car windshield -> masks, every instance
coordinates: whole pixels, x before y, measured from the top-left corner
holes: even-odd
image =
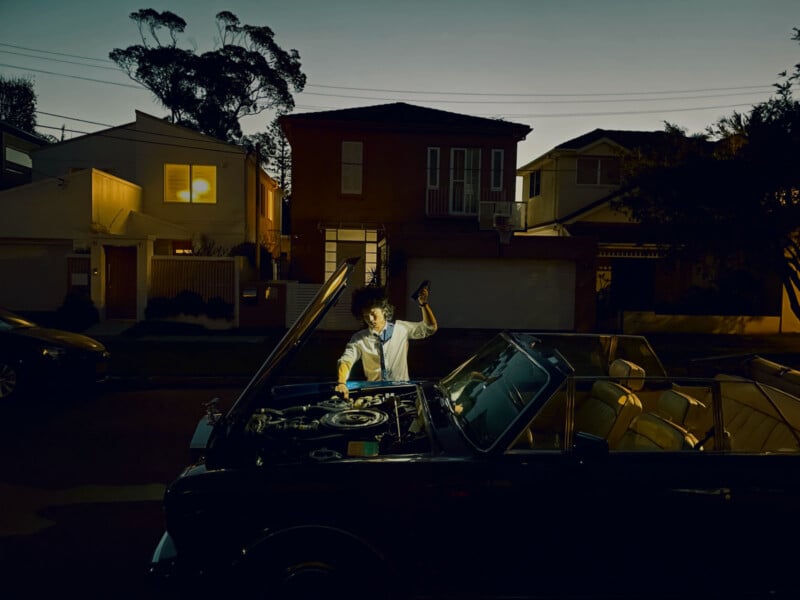
[[[0,309],[0,331],[5,331],[13,329],[35,327],[35,324],[7,311]]]
[[[549,373],[539,366],[525,353],[503,336],[498,336],[439,383],[458,425],[474,445],[484,450],[491,448],[514,421],[522,410],[549,383]]]

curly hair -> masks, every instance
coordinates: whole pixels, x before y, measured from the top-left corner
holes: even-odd
[[[362,321],[364,313],[369,311],[374,308],[379,308],[383,310],[386,320],[393,319],[394,307],[389,301],[384,287],[368,286],[354,290],[352,295],[351,306],[351,312],[357,320]]]

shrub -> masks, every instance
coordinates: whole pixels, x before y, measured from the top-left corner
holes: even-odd
[[[78,332],[82,331],[99,321],[99,312],[90,297],[86,293],[77,291],[72,291],[67,293],[61,305],[57,311],[57,319],[63,329]]]
[[[177,316],[178,312],[173,299],[164,297],[154,297],[149,299],[145,311],[145,318],[149,320],[152,319],[161,319],[174,316]]]
[[[226,302],[223,298],[217,296],[208,300],[206,311],[208,316],[213,319],[233,319],[234,315],[234,306],[230,303]]]
[[[197,316],[205,312],[206,306],[200,294],[189,290],[183,290],[174,297],[174,304],[178,312],[184,314]]]

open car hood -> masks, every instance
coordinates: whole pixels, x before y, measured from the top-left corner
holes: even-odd
[[[315,296],[272,351],[229,411],[226,418],[229,424],[237,421],[240,417],[249,418],[252,408],[251,404],[256,398],[258,390],[263,390],[266,383],[280,368],[288,363],[310,337],[332,306],[334,306],[347,285],[351,274],[359,258],[355,257],[342,262],[328,280],[324,283]]]

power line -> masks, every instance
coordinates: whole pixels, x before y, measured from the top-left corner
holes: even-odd
[[[47,60],[56,62],[101,69],[110,70],[120,72],[120,68],[101,65],[92,65],[75,61],[36,56],[34,55],[0,49],[0,53],[13,55],[42,60]]]
[[[21,67],[0,63],[0,67],[4,67],[9,68],[23,70],[52,75],[74,79],[89,81],[124,87],[132,88],[143,91],[150,91],[143,87],[130,84],[120,83],[104,80],[60,73],[25,67]]]
[[[33,48],[26,47],[10,44],[4,43],[0,43],[0,47],[1,46],[30,51],[54,55],[59,56],[64,56],[74,58],[79,58],[87,60],[99,61],[106,62],[113,62],[108,59],[101,59],[94,57],[89,57],[69,54],[61,52],[55,52]]]
[[[305,87],[311,87],[355,91],[376,92],[431,95],[436,94],[471,96],[496,96],[519,97],[579,97],[602,96],[647,95],[665,94],[696,93],[732,90],[759,89],[772,88],[773,84],[761,85],[741,86],[695,89],[631,92],[602,92],[580,93],[522,93],[500,92],[454,92],[411,90],[404,90],[373,88],[363,88],[316,84],[309,84]]]
[[[417,100],[417,102],[430,103],[465,104],[551,104],[574,104],[589,103],[594,104],[599,103],[654,102],[716,98],[723,97],[752,95],[757,92],[743,92],[694,96],[679,96],[667,98],[608,98],[592,100],[587,99],[569,100],[564,99],[560,100],[454,100],[445,99]],[[335,97],[364,100],[381,101],[396,101],[398,99],[377,97],[358,97],[343,95],[312,92],[301,92],[301,94],[317,96]]]
[[[328,89],[368,92],[406,94],[505,97],[517,98],[530,97],[544,97],[561,98],[570,97],[583,98],[619,96],[647,96],[730,91],[743,90],[763,90],[774,88],[774,84],[718,87],[692,89],[613,92],[528,93],[514,92],[483,92],[432,90],[418,90],[379,88],[341,86],[326,84],[307,84],[306,87]],[[112,63],[109,59],[102,59],[59,52],[55,52],[10,44],[0,43],[0,46],[66,57]],[[44,57],[31,56],[34,58],[97,68],[101,68],[120,71],[115,67],[96,65],[88,65]],[[383,98],[366,98],[347,95],[333,96],[356,99],[364,99],[387,100]],[[315,95],[328,95],[321,92],[300,92]],[[41,71],[45,73],[70,77],[70,75]],[[24,68],[10,65],[0,65],[20,69]],[[437,100],[441,102],[456,102],[451,100]],[[13,52],[1,51],[12,54],[19,54]]]

